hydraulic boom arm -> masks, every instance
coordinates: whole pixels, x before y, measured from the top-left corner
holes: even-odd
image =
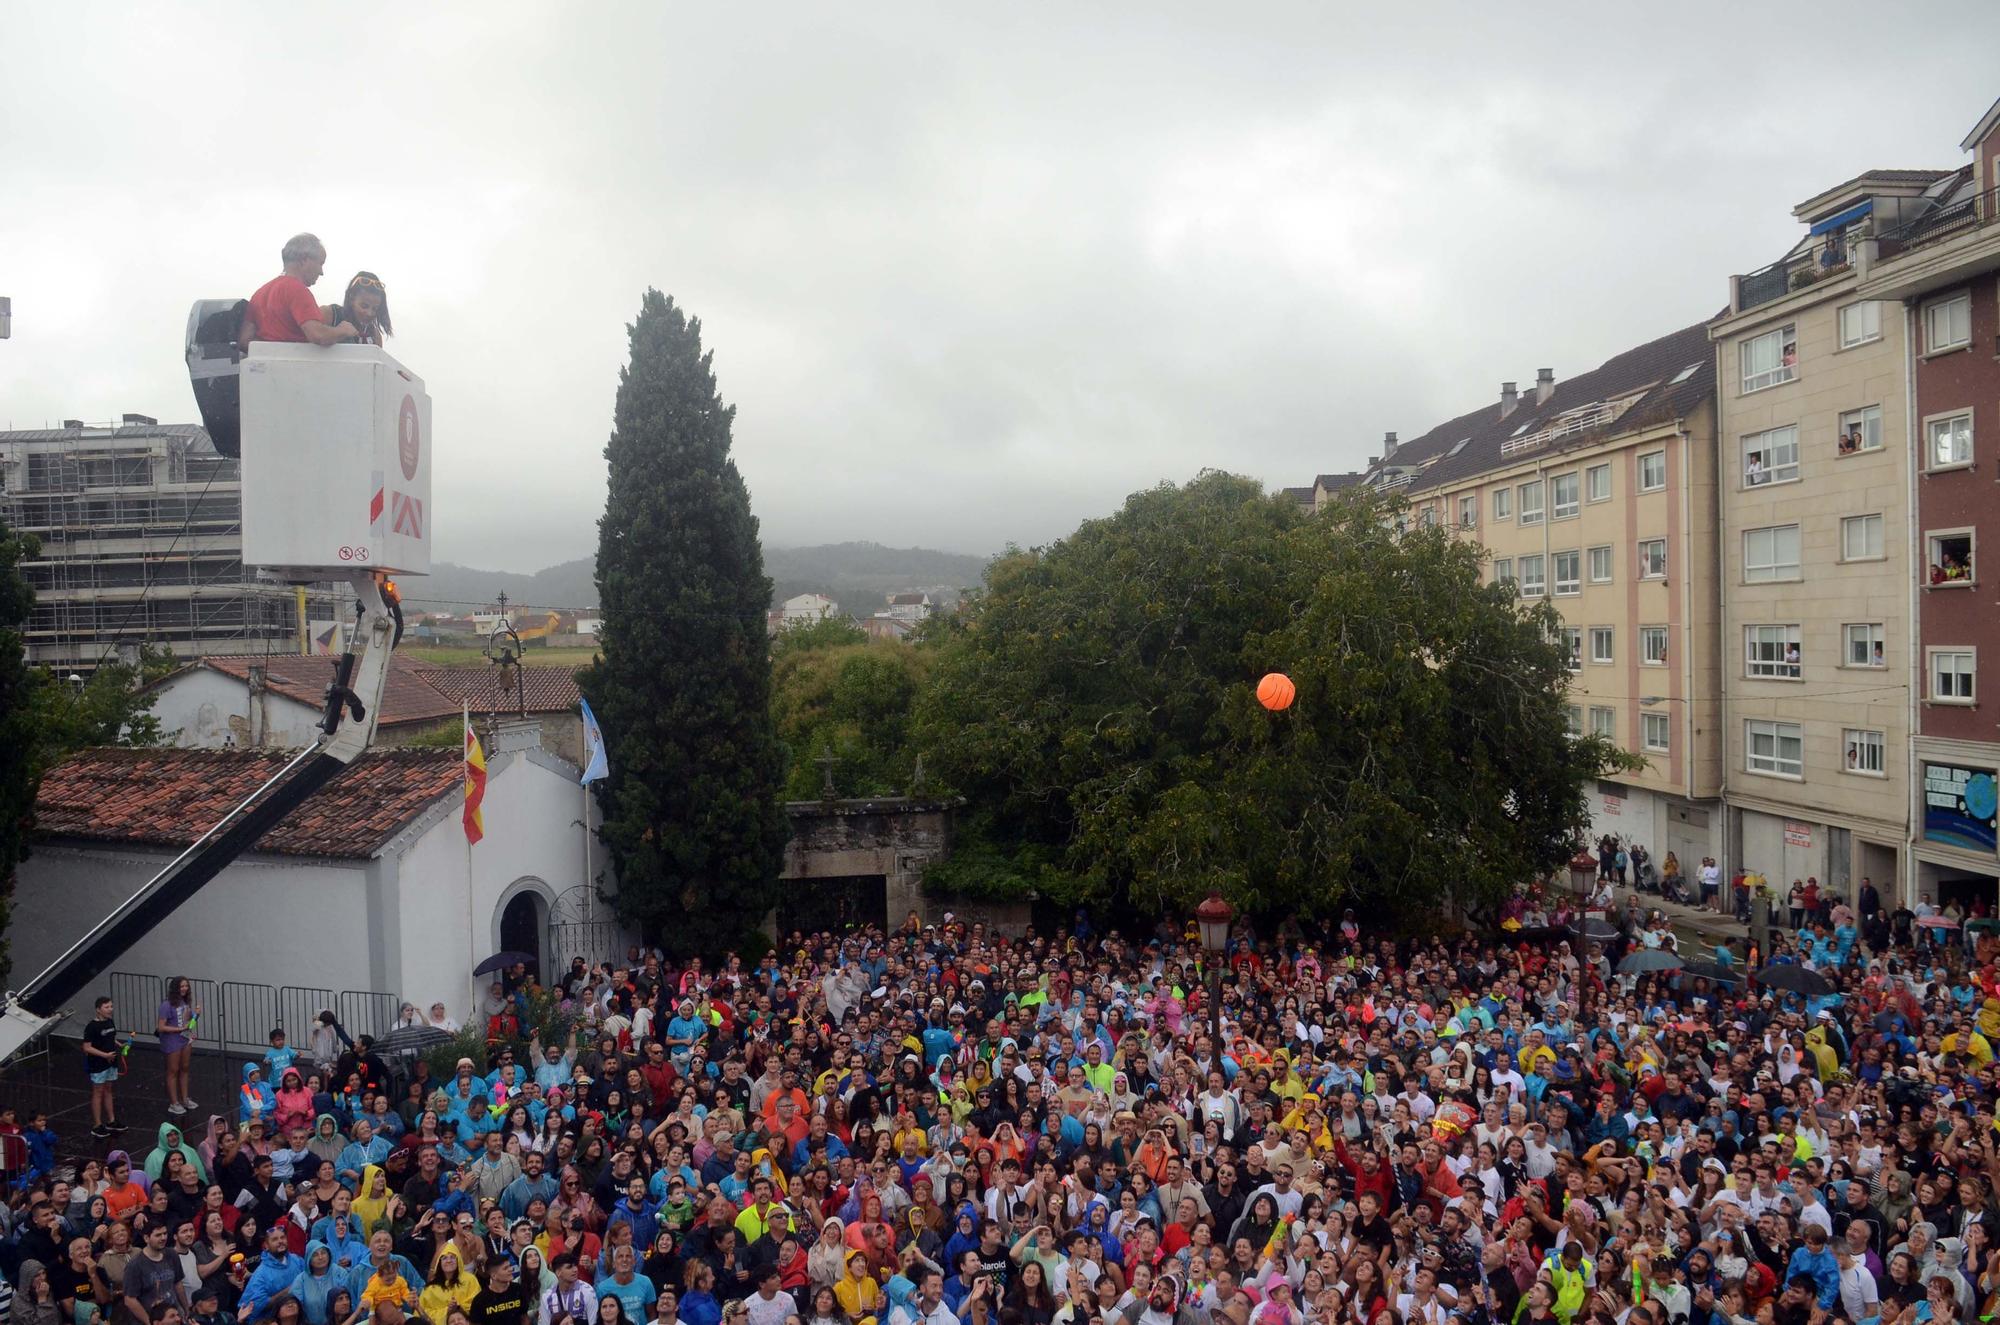
[[[46,969],[8,999],[0,1020],[0,1063],[51,1027],[64,1007],[144,935],[163,922],[216,875],[368,748],[376,729],[391,654],[401,634],[401,612],[392,586],[372,574],[352,578],[357,600],[357,623],[328,691],[320,738],[219,821]]]

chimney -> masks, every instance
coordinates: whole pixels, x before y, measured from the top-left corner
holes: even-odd
[[[1383,447],[1383,459],[1387,461],[1393,459],[1398,448],[1398,437],[1396,431],[1387,431],[1384,436]]]
[[[122,423],[127,426],[157,426],[157,419],[143,414],[133,413],[126,413],[122,415]]]
[[[1539,368],[1538,372],[1535,391],[1535,397],[1537,405],[1545,404],[1555,391],[1555,383],[1552,368]]]
[[[1518,396],[1517,383],[1513,381],[1502,382],[1500,396],[1501,418],[1506,418],[1514,412],[1518,404]]]

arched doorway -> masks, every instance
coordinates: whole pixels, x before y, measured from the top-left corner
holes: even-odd
[[[504,906],[499,920],[499,948],[504,951],[516,951],[532,955],[535,959],[535,974],[539,977],[546,977],[544,944],[545,930],[545,901],[537,890],[529,888],[516,893]]]

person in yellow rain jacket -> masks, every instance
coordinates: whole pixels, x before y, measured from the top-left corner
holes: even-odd
[[[1585,1256],[1580,1242],[1570,1239],[1559,1252],[1551,1253],[1542,1267],[1549,1273],[1555,1296],[1553,1312],[1559,1322],[1568,1325],[1581,1309],[1594,1285],[1595,1265]]]

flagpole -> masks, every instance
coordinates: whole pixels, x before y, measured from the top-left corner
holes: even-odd
[[[589,783],[584,781],[581,785],[582,799],[582,816],[585,896],[584,903],[586,925],[594,921],[594,883],[592,871],[591,848],[592,827],[590,822],[591,812]]]
[[[475,930],[475,881],[472,851],[473,844],[469,835],[461,832],[465,840],[466,870],[466,893],[468,924],[467,932],[469,949],[468,966],[468,977],[472,998],[471,1007],[473,1015],[477,1015],[481,1007],[478,989],[478,978],[474,971],[479,961],[477,936]],[[472,731],[469,714],[469,701],[463,701],[464,736],[462,747],[469,749]],[[462,762],[468,756],[462,751]]]

